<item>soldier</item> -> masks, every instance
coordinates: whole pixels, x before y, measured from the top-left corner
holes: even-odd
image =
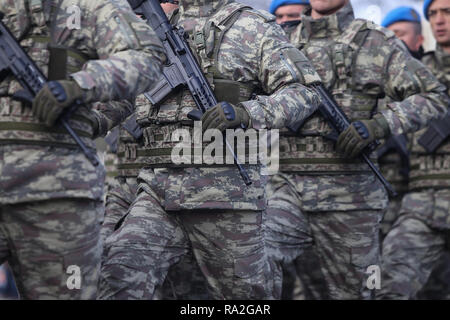
[[[265,249],[265,231],[264,227],[266,200],[264,190],[266,178],[262,173],[260,165],[245,165],[252,182],[252,186],[246,186],[234,165],[218,164],[214,165],[185,163],[174,166],[171,154],[175,145],[171,140],[171,134],[183,127],[191,135],[194,123],[187,116],[196,106],[188,90],[172,94],[160,107],[146,105],[137,109],[137,119],[144,131],[147,167],[140,171],[138,196],[120,227],[106,241],[107,260],[102,267],[100,286],[100,298],[133,299],[152,299],[156,287],[160,285],[166,276],[168,268],[191,250],[208,284],[208,289],[213,299],[254,299],[279,298],[280,288],[274,288],[274,282]],[[315,111],[320,101],[316,94],[304,85],[320,81],[317,74],[304,56],[289,43],[271,15],[230,0],[181,0],[178,24],[190,34],[191,48],[198,57],[203,71],[213,86],[218,101],[225,101],[208,110],[202,117],[203,130],[237,128],[271,129],[292,125],[304,119]]]
[[[270,6],[269,11],[276,16],[276,22],[284,27],[291,26],[296,26],[300,21],[301,14],[305,8],[309,5],[309,0],[272,0]]]
[[[136,121],[134,115],[108,134],[107,141],[110,146],[110,150],[107,157],[111,166],[109,172],[107,167],[107,199],[105,211],[105,217],[101,229],[102,239],[107,239],[120,224],[120,219],[125,216],[129,208],[135,199],[138,187],[137,178],[140,169],[144,167],[146,163],[145,150],[143,143],[142,137],[138,137],[135,131]],[[154,299],[189,299],[204,300],[209,298],[207,294],[206,282],[197,265],[191,253],[176,265],[171,268],[164,284],[155,296]],[[178,7],[178,1],[162,2],[161,6],[170,19]],[[143,94],[137,97],[135,104],[139,109],[145,106],[150,107],[147,99]],[[190,277],[189,281],[185,278],[188,273]]]
[[[349,299],[370,298],[372,294],[366,286],[368,266],[379,264],[379,250],[378,233],[379,223],[388,202],[387,193],[365,162],[356,157],[366,145],[377,139],[422,128],[433,118],[443,113],[447,102],[443,87],[423,65],[407,53],[404,46],[392,32],[365,20],[355,19],[350,1],[345,0],[310,0],[311,7],[303,12],[301,25],[291,34],[291,39],[311,61],[321,77],[324,84],[348,117],[355,122],[340,134],[335,147],[330,127],[320,115],[312,116],[300,130],[300,136],[280,137],[280,174],[272,177],[268,189],[269,198],[267,218],[268,242],[278,255],[272,257],[277,261],[293,260],[312,245],[320,262],[319,266],[325,279],[329,298],[336,299]],[[369,118],[379,99],[388,96],[393,102],[388,104],[388,109]]]
[[[69,122],[89,148],[95,149],[92,138],[104,133],[117,123],[122,114],[129,114],[130,102],[104,104],[99,106],[102,112],[94,111],[91,106],[94,102],[126,99],[130,100],[148,89],[159,76],[165,57],[160,41],[147,25],[137,19],[127,3],[121,0],[107,1],[62,0],[56,7],[52,1],[19,1],[1,0],[0,9],[5,15],[4,21],[29,55],[51,80],[35,97],[31,108],[11,98],[21,87],[11,74],[0,83],[0,202],[0,262],[9,261],[22,299],[96,299],[97,283],[100,267],[101,246],[99,241],[100,221],[103,210],[102,200],[104,173],[103,165],[94,167],[79,149],[69,135],[54,124],[61,113],[77,99],[85,103],[71,117]]]
[[[405,43],[413,57],[420,60],[422,58],[424,51],[422,45],[424,41],[424,38],[422,34],[422,27],[419,13],[411,7],[402,6],[392,10],[386,15],[381,24],[384,27],[394,32],[397,37]]]
[[[417,294],[427,281],[432,271],[437,265],[448,245],[450,224],[450,142],[448,137],[432,152],[426,150],[421,139],[428,132],[428,128],[414,133],[411,155],[411,167],[409,187],[409,193],[404,196],[399,216],[383,242],[383,262],[382,266],[383,284],[378,296],[383,299],[412,299],[417,298]],[[450,94],[450,0],[431,0],[424,2],[424,15],[430,22],[433,34],[437,42],[436,50],[426,54],[423,58],[424,63],[447,88],[447,94]],[[448,274],[448,264],[442,263],[440,273]],[[443,278],[446,283],[448,291],[448,279]],[[443,126],[448,127],[447,119]]]
[[[397,192],[397,196],[389,198],[389,204],[380,226],[380,241],[382,241],[392,226],[399,213],[403,196],[408,191],[409,165],[409,143],[406,135],[396,136],[396,139],[391,138],[378,148],[377,152],[381,171],[385,177],[393,186]],[[389,12],[382,21],[381,25],[394,32],[397,37],[404,42],[412,56],[420,60],[424,53],[422,45],[424,40],[422,33],[420,16],[416,10],[411,7],[401,6]],[[387,107],[388,99],[382,99],[378,105],[378,110],[385,110]]]

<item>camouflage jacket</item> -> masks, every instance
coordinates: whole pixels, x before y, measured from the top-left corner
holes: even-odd
[[[83,89],[92,89],[94,93],[92,102],[127,99],[132,101],[135,96],[147,90],[159,76],[161,65],[165,58],[161,44],[152,29],[135,16],[125,0],[105,1],[65,0],[21,1],[1,0],[0,9],[5,14],[4,21],[40,69],[47,75],[51,48],[63,49],[66,53],[66,65],[57,66],[65,69],[66,78],[72,77]],[[4,146],[3,156],[8,152],[4,150],[20,149],[20,153],[11,153],[2,159],[0,167],[1,174],[0,183],[2,192],[0,196],[4,203],[37,200],[59,197],[81,197],[100,199],[103,191],[102,182],[104,167],[95,168],[75,151],[73,139],[58,127],[47,128],[32,116],[31,109],[19,102],[11,99],[12,95],[20,89],[20,85],[10,75],[0,83],[0,144]],[[80,135],[88,147],[94,148],[91,120],[100,121],[100,130],[104,132],[129,114],[134,109],[130,102],[124,101],[120,103],[97,104],[97,111],[89,105],[81,108],[71,117],[70,124]],[[48,161],[45,171],[37,168],[36,163],[44,163]],[[72,151],[60,149],[55,147],[69,147]],[[28,157],[14,158],[25,153]],[[46,154],[50,149],[54,154]],[[26,152],[27,148],[34,151]]]
[[[424,148],[416,141],[425,133],[426,128],[413,134],[413,140],[411,159],[411,168],[409,188],[411,190],[422,188],[450,188],[450,138],[443,142],[433,154],[427,154]],[[435,51],[425,54],[422,60],[425,65],[434,73],[440,82],[446,86],[447,90],[447,94],[450,94],[450,54],[444,52],[442,48],[438,45]]]
[[[275,23],[273,16],[230,0],[188,0],[180,3],[179,18],[178,25],[182,26],[190,35],[191,47],[198,58],[200,65],[216,94],[218,99],[240,104],[245,107],[251,118],[251,127],[257,130],[281,128],[304,120],[317,109],[319,99],[315,92],[304,85],[320,82],[318,75],[307,59],[286,38],[280,26]],[[178,164],[176,169],[169,169],[164,196],[166,210],[205,208],[260,210],[265,207],[264,182],[266,178],[262,177],[260,165],[246,166],[253,183],[249,188],[245,186],[235,165]],[[189,91],[185,90],[168,98],[161,106],[143,105],[136,108],[138,121],[144,129],[144,138],[148,164],[153,167],[174,167],[171,157],[171,151],[175,144],[170,138],[174,131],[181,128],[191,130],[194,124],[187,116],[187,112],[197,108]],[[149,181],[158,181],[152,172],[143,170],[139,177]],[[233,17],[231,25],[221,24],[229,18]],[[186,168],[180,171],[181,165]]]
[[[350,120],[369,119],[375,111],[379,99],[389,97],[388,109],[381,111],[388,122],[392,135],[422,129],[431,119],[437,117],[443,113],[448,100],[444,92],[445,88],[438,82],[428,69],[407,53],[404,45],[389,31],[368,21],[354,18],[352,7],[349,3],[336,13],[316,20],[311,18],[311,7],[302,16],[302,21],[297,30],[291,34],[291,40],[311,61],[327,87]],[[369,172],[367,165],[359,159],[350,160],[344,159],[334,151],[334,143],[323,138],[330,133],[329,127],[318,114],[307,121],[301,131],[303,138],[289,137],[286,143],[281,142],[281,169],[286,171],[325,172],[332,173]]]

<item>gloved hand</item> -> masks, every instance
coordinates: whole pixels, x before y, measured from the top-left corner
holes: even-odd
[[[346,158],[353,158],[357,156],[362,152],[364,148],[377,139],[381,139],[390,135],[390,131],[389,126],[385,118],[380,114],[376,114],[373,119],[367,120],[355,121],[345,130],[338,137],[336,148],[338,152],[343,153]]]
[[[248,128],[250,122],[250,118],[248,113],[243,106],[238,105],[236,106],[231,104],[227,102],[220,102],[212,108],[208,110],[203,115],[201,119],[203,132],[209,129],[217,129],[221,131],[225,131],[227,129],[237,128],[240,127],[244,129]]]
[[[48,126],[53,126],[55,122],[64,110],[64,109],[68,107],[77,99],[81,99],[83,96],[83,91],[75,81],[69,80],[61,80],[57,81],[50,81],[44,85],[44,86],[38,93],[34,99],[32,105],[32,109],[33,115],[43,122]]]

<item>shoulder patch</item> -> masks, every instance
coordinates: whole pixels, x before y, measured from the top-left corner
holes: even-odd
[[[275,16],[268,12],[263,10],[253,9],[248,9],[250,10],[245,10],[245,12],[261,17],[264,21],[265,22],[271,22],[275,21]]]

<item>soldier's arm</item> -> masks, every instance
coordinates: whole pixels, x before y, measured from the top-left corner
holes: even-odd
[[[128,100],[124,100],[120,101],[112,101],[105,103],[100,102],[95,104],[91,110],[91,114],[92,120],[96,122],[95,126],[97,127],[95,134],[97,136],[104,136],[107,132],[115,127],[121,123],[125,119],[133,113],[134,109],[134,105]]]
[[[161,66],[165,59],[164,51],[160,42],[153,30],[134,14],[125,0],[103,0],[89,3],[90,8],[88,18],[92,27],[88,34],[91,38],[92,44],[97,50],[98,59],[87,62],[84,66],[82,71],[72,74],[72,78],[84,89],[90,93],[86,102],[128,99],[132,100],[138,95],[148,90],[161,73]]]
[[[386,62],[386,73],[385,91],[388,96],[395,100],[387,105],[388,109],[381,112],[386,119],[389,125],[391,134],[396,135],[404,133],[416,131],[424,127],[433,119],[443,116],[447,109],[449,103],[449,99],[445,92],[445,88],[421,62],[413,58],[398,45],[396,39],[388,39],[389,46],[394,49]]]
[[[315,91],[307,86],[314,83],[320,83],[320,78],[307,58],[297,49],[289,43],[282,29],[273,21],[264,22],[260,20],[256,24],[255,28],[256,39],[249,39],[248,43],[244,42],[240,45],[257,46],[258,50],[257,64],[255,69],[263,90],[268,95],[259,95],[253,100],[247,101],[242,103],[250,114],[252,127],[256,129],[267,128],[280,128],[294,126],[309,117],[319,106],[320,100]],[[238,23],[245,23],[245,18]],[[248,33],[243,30],[243,34]]]

